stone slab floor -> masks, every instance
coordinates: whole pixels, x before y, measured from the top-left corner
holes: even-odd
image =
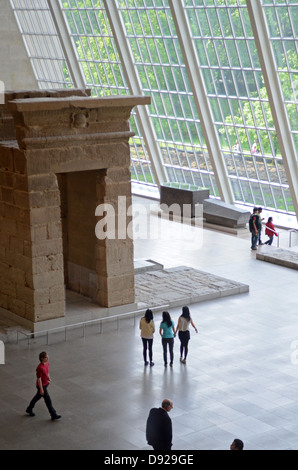
[[[168,397],[175,401],[171,415],[173,426],[173,450],[227,450],[234,438],[242,439],[247,450],[275,450],[298,449],[298,318],[297,271],[256,260],[255,252],[251,252],[249,236],[241,238],[198,228],[193,236],[186,237],[174,223],[165,221],[170,227],[168,235],[154,240],[135,238],[135,258],[152,259],[167,267],[190,266],[249,285],[249,292],[190,305],[192,317],[199,331],[197,335],[192,330],[187,363],[182,365],[179,360],[179,340],[175,339],[175,358],[173,368],[164,369],[160,336],[156,331],[154,343],[154,368],[144,367],[138,325],[131,318],[121,322],[118,330],[116,324],[108,323],[101,334],[94,330],[87,330],[84,338],[80,329],[73,330],[65,342],[63,337],[52,336],[47,346],[44,338],[35,339],[28,348],[27,341],[5,344],[5,364],[0,366],[0,450],[42,449],[59,450],[149,450],[145,437],[145,422],[151,407],[160,405],[163,398]],[[25,415],[25,410],[35,391],[35,368],[38,362],[38,353],[43,350],[48,350],[52,381],[50,391],[54,405],[63,418],[59,421],[51,422],[43,400],[37,404],[34,419]],[[171,308],[172,317],[176,323],[182,308]],[[138,198],[136,203],[149,205],[150,201]],[[157,329],[162,315],[156,314],[155,318]],[[155,224],[156,220],[148,214],[148,220]]]

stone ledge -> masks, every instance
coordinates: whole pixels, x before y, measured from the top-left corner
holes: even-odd
[[[82,96],[70,96],[56,97],[55,95],[52,97],[41,97],[14,99],[9,102],[9,109],[12,111],[16,110],[20,112],[32,112],[37,110],[41,111],[44,110],[48,112],[50,111],[64,109],[77,109],[75,108],[83,109],[87,107],[91,109],[102,108],[133,107],[137,105],[150,105],[150,97],[142,95],[138,96],[137,95],[131,96],[106,96],[97,98]]]
[[[203,216],[207,223],[217,225],[223,227],[228,227],[234,229],[245,228],[249,220],[250,215],[249,211],[245,210],[233,205],[225,203],[219,200],[210,198],[203,201]]]
[[[166,269],[139,274],[135,274],[135,282],[136,302],[144,308],[150,308],[156,305],[169,304],[169,308],[172,308],[208,300],[212,300],[231,295],[235,295],[245,293],[249,291],[249,286],[238,282],[184,266],[174,268]]]
[[[263,246],[259,248],[259,249],[256,255],[256,259],[268,262],[289,268],[298,270],[298,253],[291,250],[287,250],[279,248],[275,248],[271,246]]]
[[[154,261],[150,259],[137,259],[135,260],[134,261],[134,270],[135,274],[138,274],[154,270],[161,270],[163,269],[163,265]]]

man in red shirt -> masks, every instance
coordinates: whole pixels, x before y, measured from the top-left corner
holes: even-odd
[[[51,399],[49,394],[47,388],[50,383],[51,379],[50,378],[49,371],[48,354],[45,352],[41,352],[39,356],[40,363],[37,367],[36,372],[37,379],[36,383],[37,391],[36,395],[34,396],[26,410],[26,412],[31,416],[35,416],[33,409],[37,401],[38,401],[43,397],[49,412],[52,420],[56,420],[61,418],[61,416],[57,414],[53,407]]]

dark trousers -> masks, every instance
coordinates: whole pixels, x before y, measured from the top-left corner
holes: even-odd
[[[179,331],[178,336],[179,336],[180,344],[180,357],[186,359],[188,352],[188,343],[190,339],[190,334],[189,330],[185,331]]]
[[[152,444],[153,449],[156,450],[160,451],[163,450],[165,451],[168,450],[170,451],[171,449],[171,445],[165,446],[167,445],[157,444]]]
[[[42,398],[44,399],[46,405],[51,416],[52,417],[56,415],[56,412],[54,408],[53,407],[51,399],[47,389],[47,386],[43,386],[44,395],[41,395],[39,387],[37,387],[37,392],[36,394],[31,401],[28,407],[28,411],[32,411],[36,403]]]
[[[163,353],[164,363],[167,364],[167,347],[169,347],[170,360],[170,364],[174,363],[173,362],[174,354],[173,355],[174,338],[162,338]]]
[[[142,338],[143,346],[143,352],[144,362],[147,362],[147,348],[149,353],[149,359],[151,363],[153,358],[152,347],[153,343],[153,339],[150,339]]]

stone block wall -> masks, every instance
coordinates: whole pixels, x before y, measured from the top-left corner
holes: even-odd
[[[64,301],[63,262],[62,240],[60,230],[60,218],[59,191],[54,175],[48,176],[42,175],[28,176],[25,153],[15,146],[9,146],[1,141],[0,146],[0,160],[1,164],[0,179],[1,192],[0,233],[1,241],[0,266],[1,272],[0,295],[0,306],[30,321],[40,321],[49,317],[53,318],[63,316],[65,308]]]
[[[128,236],[124,239],[120,238],[115,240],[114,238],[96,239],[96,265],[95,269],[97,274],[97,290],[95,294],[96,302],[106,305],[112,296],[116,305],[123,305],[131,303],[132,295],[134,291],[134,269],[133,240]],[[115,223],[116,233],[123,232],[123,227],[118,227],[117,223],[119,219],[119,212],[118,195],[125,196],[125,200],[126,206],[124,210],[126,214],[132,203],[131,197],[130,174],[129,168],[127,167],[117,167],[106,170],[99,175],[97,187],[98,191],[97,196],[99,201],[109,204],[114,208],[115,214]],[[131,217],[127,215],[125,231],[131,222]]]

